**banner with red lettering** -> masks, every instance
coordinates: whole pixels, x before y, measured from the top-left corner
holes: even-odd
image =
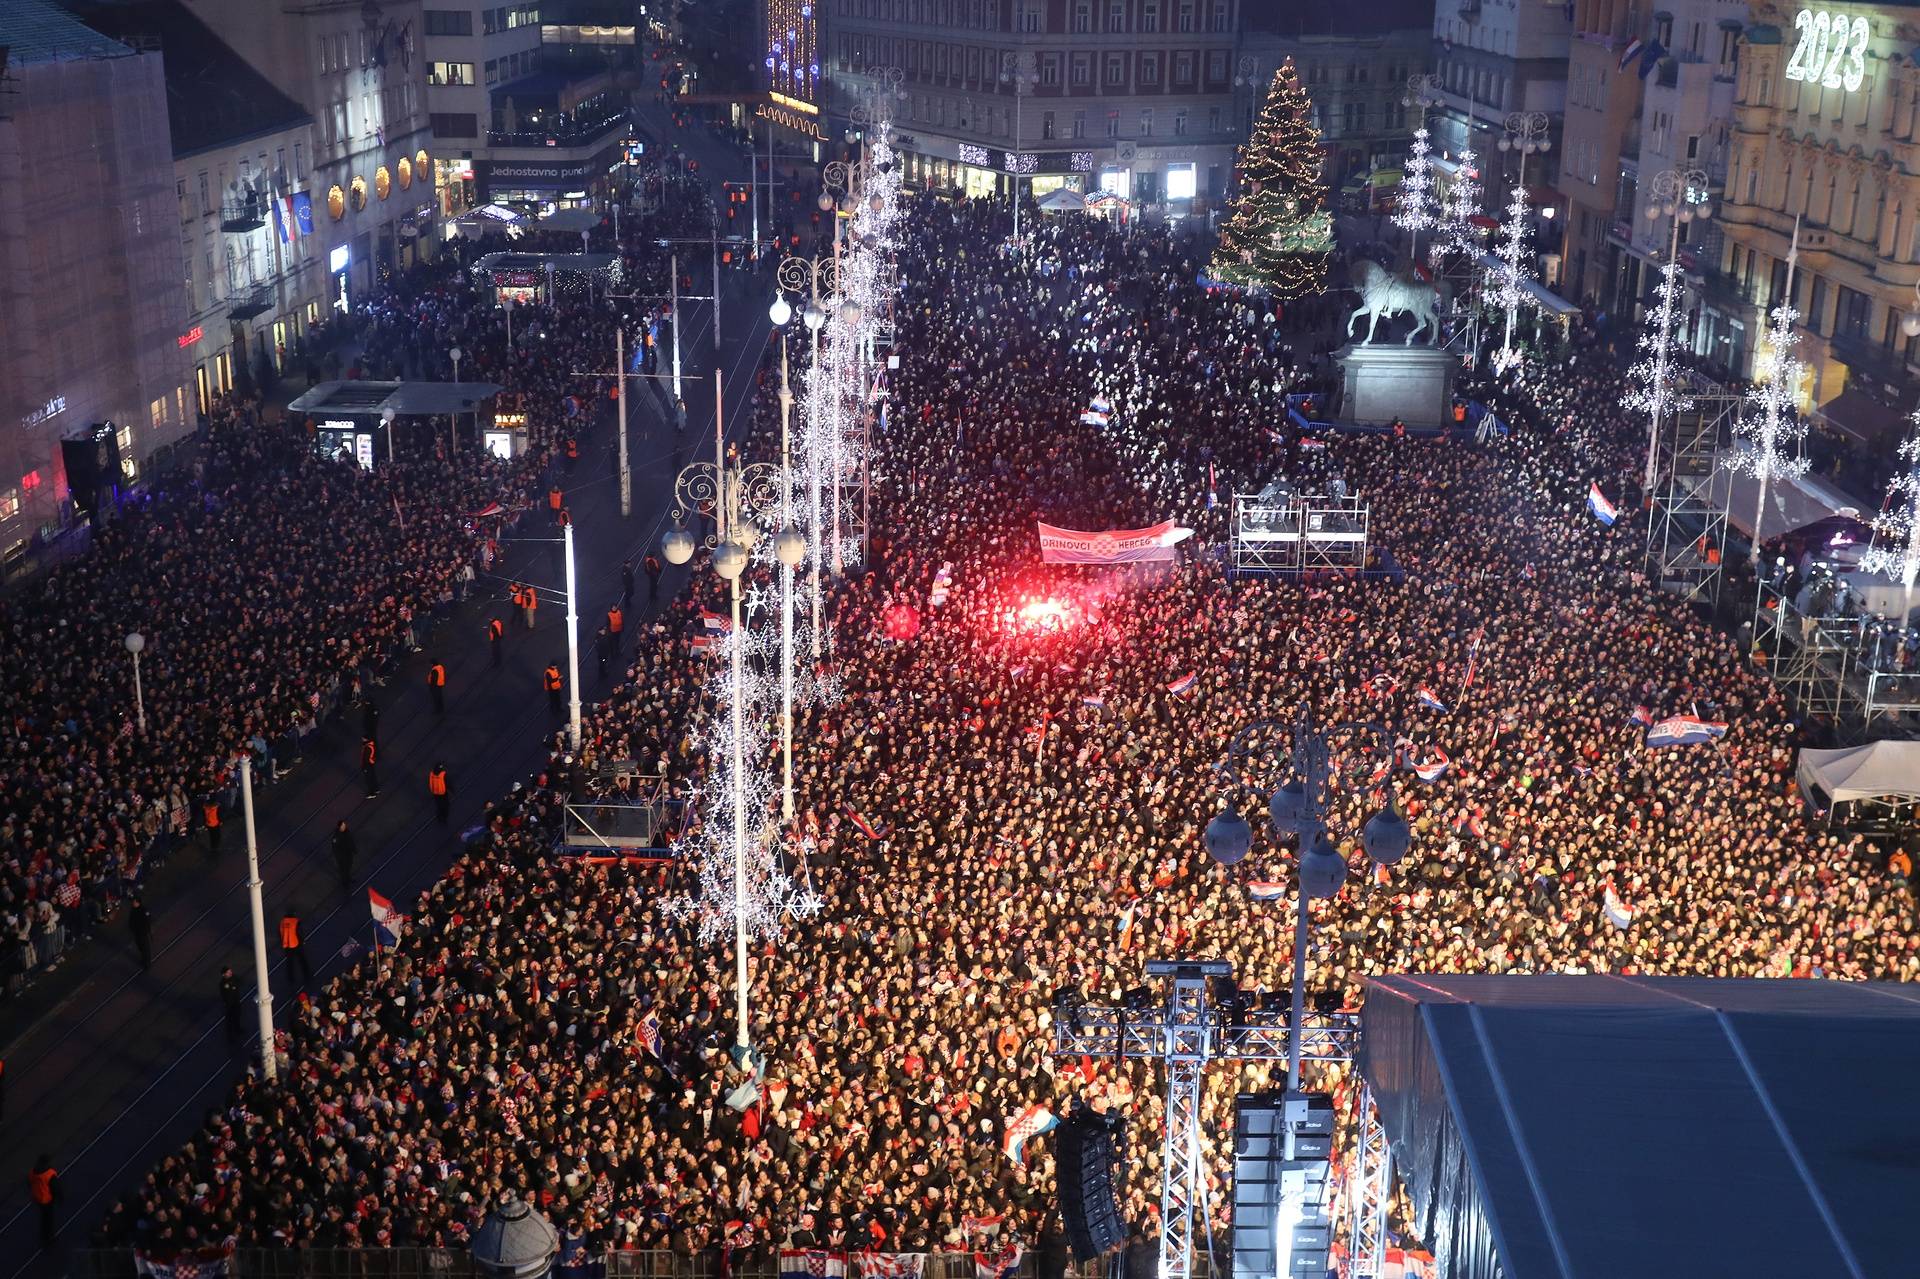
[[[1043,562],[1053,564],[1114,564],[1174,560],[1176,545],[1192,535],[1193,529],[1178,526],[1169,520],[1147,528],[1090,532],[1061,528],[1041,522],[1037,524]]]

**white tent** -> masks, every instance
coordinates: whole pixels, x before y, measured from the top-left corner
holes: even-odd
[[[1798,782],[1809,800],[1823,806],[1866,801],[1897,803],[1920,801],[1920,741],[1877,741],[1861,746],[1829,750],[1802,749],[1797,768]]]
[[[1083,211],[1087,208],[1085,198],[1078,192],[1062,186],[1042,197],[1038,202],[1039,207],[1044,210],[1053,212],[1064,211]]]
[[[1837,516],[1861,520],[1861,510],[1851,498],[1822,480],[1810,475],[1770,481],[1759,533],[1762,542]],[[1752,476],[1731,471],[1726,464],[1728,450],[1715,453],[1712,475],[1705,480],[1682,480],[1697,492],[1704,484],[1711,505],[1726,509],[1730,524],[1744,537],[1753,537],[1760,482]]]

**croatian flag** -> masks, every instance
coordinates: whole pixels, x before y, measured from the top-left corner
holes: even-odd
[[[1484,829],[1477,815],[1468,812],[1455,821],[1453,828],[1456,833],[1469,834],[1477,838],[1484,838]]]
[[[1653,722],[1650,710],[1646,705],[1637,705],[1629,718],[1630,723],[1650,728]]]
[[[398,939],[404,933],[407,920],[405,916],[394,910],[392,903],[374,890],[369,887],[368,896],[370,911],[378,943],[390,947],[397,945]]]
[[[1021,1162],[1024,1143],[1030,1138],[1047,1132],[1058,1125],[1057,1119],[1044,1103],[1034,1102],[1008,1121],[1003,1141],[1003,1152],[1016,1164]]]
[[[1103,694],[1087,694],[1082,697],[1083,706],[1095,709],[1103,709],[1106,703]]]
[[[996,1254],[977,1252],[973,1254],[975,1279],[1007,1279],[1017,1271],[1022,1257],[1022,1249],[1018,1242],[1010,1241]]]
[[[926,1253],[895,1253],[861,1252],[856,1255],[859,1279],[922,1279]]]
[[[638,1024],[637,1035],[641,1043],[652,1056],[661,1058],[661,1038],[659,1020],[656,1013],[650,1013]]]
[[[703,610],[701,616],[704,629],[709,633],[724,634],[732,629],[731,619]]]
[[[1275,901],[1285,897],[1287,888],[1284,882],[1257,880],[1248,882],[1247,888],[1251,899],[1257,901]]]
[[[1166,687],[1168,692],[1177,697],[1186,697],[1193,689],[1197,681],[1197,673],[1191,672],[1168,683]]]
[[[847,1272],[846,1255],[819,1250],[797,1250],[781,1249],[779,1256],[779,1279],[843,1279]]]
[[[1416,692],[1416,699],[1422,706],[1447,714],[1448,708],[1426,685],[1421,685]]]
[[[890,831],[890,824],[884,822],[876,829],[861,812],[850,803],[843,806],[846,812],[857,829],[871,841],[876,841],[886,838]]]
[[[1660,721],[1648,728],[1644,742],[1645,748],[1652,749],[1705,743],[1724,737],[1728,726],[1723,722],[1705,721],[1691,715],[1676,715]]]
[[[1218,503],[1215,467],[1213,463],[1209,461],[1208,468],[1208,482],[1206,498],[1206,509],[1210,510],[1215,509]]]
[[[1031,726],[1024,730],[1023,736],[1027,738],[1032,749],[1037,752],[1043,748],[1049,724],[1050,715],[1043,715],[1042,721]]]
[[[1477,627],[1473,635],[1462,685],[1463,689],[1471,687],[1474,681],[1480,647],[1484,632],[1484,626]]]
[[[1618,929],[1625,930],[1631,926],[1635,913],[1634,908],[1626,904],[1619,898],[1610,882],[1603,887],[1603,911],[1610,922]]]
[[[1110,423],[1111,403],[1103,397],[1095,396],[1090,401],[1088,408],[1081,416],[1081,423],[1098,427],[1105,427]]]
[[[1448,769],[1450,760],[1442,749],[1436,752],[1435,758],[1413,764],[1412,768],[1419,780],[1426,783],[1431,783],[1439,779]]]
[[[690,637],[689,642],[690,648],[696,653],[715,648],[718,642],[715,636],[703,633],[698,633]]]
[[[1644,46],[1642,39],[1636,38],[1629,42],[1623,51],[1618,62],[1618,70],[1624,72],[1639,54]]]
[[[1614,525],[1618,514],[1617,509],[1602,493],[1596,481],[1590,484],[1590,489],[1587,498],[1587,505],[1591,513],[1604,525],[1610,527]]]

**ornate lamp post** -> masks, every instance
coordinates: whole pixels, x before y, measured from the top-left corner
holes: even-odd
[[[1247,724],[1235,735],[1215,772],[1228,785],[1228,801],[1206,827],[1205,842],[1212,857],[1227,866],[1238,864],[1252,847],[1252,826],[1234,805],[1240,795],[1258,795],[1268,779],[1280,772],[1288,777],[1266,798],[1270,822],[1274,835],[1298,838],[1297,910],[1291,998],[1291,1027],[1303,1027],[1306,953],[1309,939],[1308,900],[1333,897],[1345,882],[1349,868],[1329,837],[1325,810],[1334,786],[1357,790],[1386,789],[1386,804],[1362,825],[1362,844],[1370,860],[1387,867],[1402,861],[1411,846],[1411,832],[1386,783],[1393,762],[1392,733],[1380,724],[1348,721],[1320,730],[1313,725],[1309,708],[1303,704],[1290,726],[1265,720]],[[1296,1031],[1289,1039],[1288,1090],[1299,1090],[1300,1037]],[[1284,733],[1290,748],[1280,751],[1278,738]]]
[[[793,256],[782,259],[776,270],[777,291],[768,313],[775,326],[785,326],[795,314],[783,293],[803,293],[808,297],[800,315],[810,334],[812,382],[805,406],[809,437],[825,427],[819,421],[821,398],[828,386],[820,364],[820,333],[827,321],[831,297],[839,290],[838,219],[836,214],[836,255],[812,258]],[[823,543],[823,480],[821,451],[809,447],[807,457],[810,527],[809,545],[818,549]],[[811,565],[812,647],[815,660],[820,659],[823,630],[821,557],[815,553]],[[823,192],[820,198],[823,212],[835,209],[834,197]],[[783,389],[786,384],[785,349],[783,345]]]
[[[138,631],[127,633],[124,644],[132,659],[133,679],[136,708],[136,727],[143,740],[146,733],[143,695],[140,672],[140,656],[145,646],[145,637]]]
[[[783,507],[781,468],[769,464],[729,462],[724,443],[722,372],[715,369],[716,412],[714,461],[689,464],[676,478],[672,529],[663,542],[664,557],[677,566],[690,561],[696,542],[684,525],[687,517],[705,507],[712,510],[716,530],[706,538],[715,572],[729,584],[731,627],[726,643],[729,664],[728,707],[730,726],[719,735],[727,747],[727,833],[722,851],[731,865],[731,918],[735,951],[737,1046],[750,1047],[748,945],[752,931],[771,931],[781,913],[793,905],[778,885],[749,884],[748,858],[754,857],[757,871],[767,838],[748,787],[747,705],[750,695],[745,664],[747,637],[742,628],[742,577],[760,533],[753,521]],[[712,899],[721,879],[716,866],[703,867],[703,938],[721,932],[720,914]]]
[[[1013,201],[1014,221],[1013,238],[1016,249],[1020,246],[1020,176],[1025,164],[1021,148],[1021,109],[1026,92],[1038,84],[1039,77],[1032,53],[1009,50],[1002,55],[999,77],[1001,84],[1011,85],[1014,95],[1013,123],[1014,148],[1009,168]]]

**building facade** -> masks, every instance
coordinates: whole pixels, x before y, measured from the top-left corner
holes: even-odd
[[[439,224],[426,93],[428,69],[422,50],[423,9],[419,0],[185,0],[187,7],[313,119],[304,167],[289,165],[286,191],[310,207],[313,236],[299,263],[301,293],[317,292],[334,311],[349,311],[383,274],[431,253]]]
[[[122,461],[121,481],[137,479],[151,453],[193,430],[179,333],[182,263],[174,206],[165,85],[160,56],[106,37],[44,0],[11,0],[0,8],[0,45],[8,49],[0,91],[0,308],[8,337],[0,346],[0,555],[17,556],[39,535],[62,524],[68,493],[60,440],[111,422]]]
[[[1722,226],[1725,248],[1707,288],[1703,348],[1738,374],[1750,374],[1766,311],[1788,296],[1789,257],[1797,236],[1798,253],[1790,290],[1802,337],[1797,353],[1809,367],[1798,397],[1804,409],[1833,405],[1847,390],[1900,414],[1912,408],[1917,341],[1902,333],[1903,320],[1920,311],[1920,164],[1916,163],[1916,131],[1920,129],[1920,60],[1909,6],[1842,5],[1813,12],[1789,5],[1769,8],[1744,32],[1736,81]]]
[[[1418,0],[1371,0],[1369,4],[1350,6],[1273,6],[1246,10],[1240,56],[1234,68],[1239,136],[1247,137],[1275,70],[1291,58],[1313,103],[1327,159],[1324,173],[1332,190],[1348,187],[1364,195],[1365,179],[1376,170],[1399,170],[1410,146],[1417,113],[1407,102],[1409,77],[1427,72],[1431,53],[1431,4]]]
[[[1666,0],[1666,7],[1650,11],[1644,0],[1577,0],[1560,187],[1570,206],[1567,239],[1569,291],[1629,321],[1643,308],[1656,272],[1673,244],[1670,221],[1654,213],[1657,174],[1693,174],[1704,181],[1695,198],[1703,203],[1720,197],[1726,177],[1735,73],[1748,7],[1746,0]],[[1696,285],[1721,248],[1718,224],[1707,218],[1681,227],[1679,246],[1684,267]]]
[[[826,11],[819,45],[830,93],[828,133],[848,127],[847,106],[892,67],[902,73],[894,126],[908,181],[977,195],[1008,191],[1015,172],[1026,176],[1020,188],[1037,196],[1062,186],[1085,192],[1103,189],[1180,215],[1215,208],[1228,189],[1244,112],[1234,85],[1241,0],[820,0]]]
[[[1557,205],[1556,184],[1573,23],[1565,0],[1439,0],[1433,15],[1434,73],[1440,81],[1439,102],[1427,119],[1434,151],[1443,167],[1469,147],[1478,157],[1487,208],[1497,216],[1520,176],[1521,156],[1502,154],[1498,148],[1508,116],[1518,111],[1545,116],[1548,151],[1525,157],[1525,178],[1536,210]],[[1550,232],[1559,215],[1555,212],[1537,231]],[[1542,248],[1552,254],[1559,251],[1542,240]]]

